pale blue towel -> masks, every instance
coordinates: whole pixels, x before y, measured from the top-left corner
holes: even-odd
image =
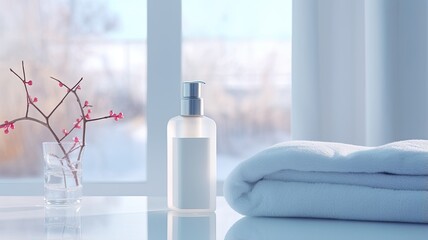
[[[233,209],[244,215],[254,216],[327,218],[361,220],[411,222],[428,223],[428,140],[409,140],[389,144],[377,147],[366,147],[336,143],[301,141],[292,141],[279,144],[265,150],[240,164],[226,179],[224,187],[224,196]]]

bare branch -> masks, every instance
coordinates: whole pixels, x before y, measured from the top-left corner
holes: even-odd
[[[25,72],[24,61],[21,62],[23,74],[24,79],[24,83],[26,80],[26,76]]]
[[[91,122],[101,120],[112,118],[113,118],[113,116],[107,115],[107,116],[96,118],[90,119],[85,121],[87,122]]]
[[[47,123],[41,121],[35,118],[29,117],[22,117],[20,118],[14,119],[10,121],[8,121],[8,124],[14,123],[25,120],[32,121],[40,124],[46,127],[47,127]],[[2,128],[7,125],[5,124],[0,124],[0,128]]]
[[[26,94],[26,111],[24,117],[17,118],[0,125],[0,128],[6,128],[5,132],[14,123],[26,120],[38,123],[47,128],[51,133],[64,155],[65,163],[61,162],[62,165],[67,165],[72,172],[77,186],[79,185],[79,181],[76,169],[78,167],[79,161],[74,166],[72,163],[69,154],[79,149],[78,160],[80,160],[82,155],[83,149],[85,147],[86,137],[86,123],[116,117],[116,115],[112,115],[91,119],[85,115],[85,108],[93,107],[90,104],[83,105],[77,91],[80,87],[80,83],[83,81],[83,77],[71,88],[58,79],[53,77],[49,77],[58,82],[60,86],[64,86],[68,91],[56,105],[47,116],[34,102],[29,93],[27,85],[32,84],[28,81],[27,83],[24,61],[22,61],[22,67],[23,77],[22,77],[10,68],[10,70],[16,77],[20,79],[24,86]],[[60,138],[55,132],[49,122],[50,119],[59,107],[63,104],[65,100],[71,93],[74,95],[81,113],[81,117],[77,124],[75,124],[66,135]],[[62,143],[63,140],[72,132],[77,128],[79,123],[82,123],[82,130],[83,130],[81,143],[76,142],[72,148],[67,151]],[[29,116],[29,110],[31,106],[44,117],[44,121]],[[123,118],[122,113],[120,113],[120,118]],[[88,114],[90,113],[88,109]]]
[[[14,70],[10,68],[10,71],[16,75],[22,82],[25,82],[24,78],[23,80],[22,77],[17,74]]]

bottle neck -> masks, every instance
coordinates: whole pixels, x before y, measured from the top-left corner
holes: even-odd
[[[181,115],[184,116],[203,116],[204,114],[203,99],[201,98],[182,98],[181,101]]]

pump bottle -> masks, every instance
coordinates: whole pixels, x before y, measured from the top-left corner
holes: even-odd
[[[216,125],[214,121],[204,115],[204,105],[201,96],[201,87],[204,82],[200,81],[182,82],[181,115],[169,120],[167,128],[167,136],[168,154],[167,170],[168,180],[167,184],[168,204],[169,209],[184,212],[206,212],[215,211],[216,205]]]

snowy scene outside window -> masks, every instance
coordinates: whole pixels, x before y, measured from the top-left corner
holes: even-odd
[[[96,111],[108,108],[122,109],[126,117],[121,125],[111,121],[100,126],[94,125],[89,129],[86,149],[84,155],[84,180],[94,182],[121,182],[144,181],[146,176],[146,120],[145,116],[146,90],[146,1],[134,0],[87,1],[79,0],[69,1],[59,0],[10,1],[0,0],[0,42],[2,47],[0,51],[0,94],[4,100],[0,110],[0,120],[22,115],[25,104],[25,96],[8,68],[20,69],[21,59],[26,63],[27,76],[37,82],[31,90],[47,108],[62,97],[62,93],[49,77],[54,76],[68,83],[73,83],[83,77],[82,92],[85,98],[91,99],[94,114],[106,114]],[[43,166],[42,155],[42,141],[53,141],[44,128],[32,123],[20,123],[15,132],[6,136],[0,133],[0,179],[41,179]],[[71,124],[76,117],[67,112],[59,115],[64,119],[58,119],[66,126],[56,126],[59,130]]]
[[[0,96],[8,101],[0,106],[0,119],[22,115],[20,105],[26,105],[20,90],[8,68],[19,69],[21,60],[26,61],[27,73],[31,78],[44,83],[31,88],[35,95],[47,97],[38,101],[55,101],[60,95],[55,84],[48,88],[49,77],[54,76],[72,83],[81,77],[85,78],[83,88],[94,106],[94,112],[107,108],[119,109],[127,116],[118,126],[113,122],[91,126],[84,158],[84,181],[97,182],[140,182],[146,180],[146,137],[147,33],[147,0],[43,0],[21,1],[0,0],[0,63]],[[291,85],[291,0],[244,1],[210,0],[182,0],[182,80],[203,80],[207,82],[204,93],[206,115],[215,120],[218,128],[218,179],[223,180],[233,167],[259,150],[276,143],[290,139]],[[13,135],[0,134],[0,181],[22,179],[39,179],[42,175],[42,141],[52,141],[42,127],[26,123],[20,125]],[[64,121],[75,118],[64,113]],[[34,131],[30,138],[26,131]]]
[[[217,122],[218,136],[218,179],[222,181],[236,164],[264,148],[273,144],[290,139],[291,83],[291,0],[238,1],[216,0],[182,0],[183,18],[182,68],[183,80],[203,80],[207,82],[204,91],[206,114]]]

